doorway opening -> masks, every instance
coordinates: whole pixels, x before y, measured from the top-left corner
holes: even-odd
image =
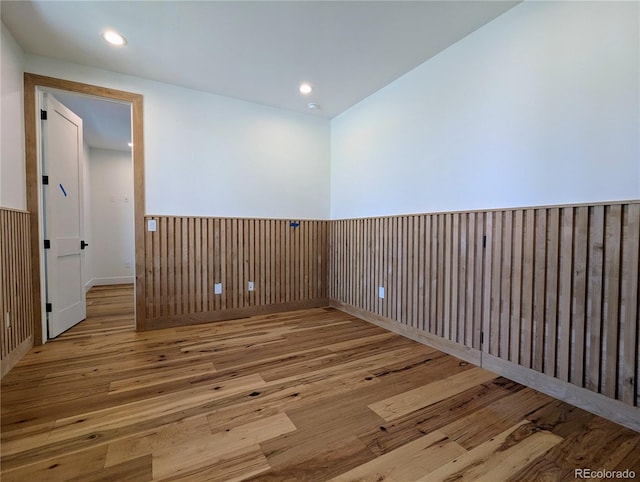
[[[43,230],[44,212],[42,194],[42,174],[39,144],[41,140],[39,106],[39,91],[71,93],[111,102],[117,102],[130,106],[131,134],[132,147],[130,156],[133,167],[133,199],[129,199],[130,194],[122,193],[113,201],[123,204],[133,203],[133,228],[134,248],[131,261],[132,277],[135,284],[135,322],[137,330],[144,330],[144,232],[144,190],[143,123],[142,114],[143,100],[141,95],[107,88],[25,73],[24,78],[27,181],[27,205],[31,215],[30,227],[32,268],[34,327],[34,344],[41,344],[47,341],[47,312],[45,286],[46,277],[43,250],[44,243]],[[126,264],[128,260],[124,259],[122,264]]]
[[[134,209],[131,128],[131,103],[111,100],[55,89],[42,88],[39,96],[41,116],[41,163],[43,175],[47,175],[48,183],[42,187],[44,234],[49,246],[43,251],[45,270],[45,289],[48,311],[47,338],[52,339],[86,318],[85,305],[92,303],[91,298],[85,299],[85,293],[95,286],[134,284]],[[130,314],[133,326],[133,307]]]

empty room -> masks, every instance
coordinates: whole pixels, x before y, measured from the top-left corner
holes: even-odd
[[[0,267],[0,478],[4,481],[182,480],[437,481],[639,480],[640,464],[640,1],[88,1],[2,0],[1,8]]]

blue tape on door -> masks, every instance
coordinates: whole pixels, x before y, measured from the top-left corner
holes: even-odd
[[[59,184],[59,186],[65,197],[67,197],[67,193],[64,188],[62,184]]]

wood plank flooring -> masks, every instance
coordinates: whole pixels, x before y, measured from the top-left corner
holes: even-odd
[[[574,469],[633,470],[640,478],[640,434],[434,350],[332,309],[315,309],[136,334],[133,327],[133,290],[131,286],[95,287],[88,295],[88,319],[54,341],[31,351],[2,381],[1,420],[1,477],[3,481],[41,481],[260,480],[411,481],[468,480],[499,481],[575,480]]]

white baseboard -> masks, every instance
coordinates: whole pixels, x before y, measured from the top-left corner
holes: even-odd
[[[94,280],[93,278],[89,280],[85,283],[85,293],[89,291],[94,285]]]
[[[93,278],[85,285],[91,287],[96,286],[110,285],[119,284],[134,284],[134,276],[125,276],[123,277],[113,277],[97,278]]]

